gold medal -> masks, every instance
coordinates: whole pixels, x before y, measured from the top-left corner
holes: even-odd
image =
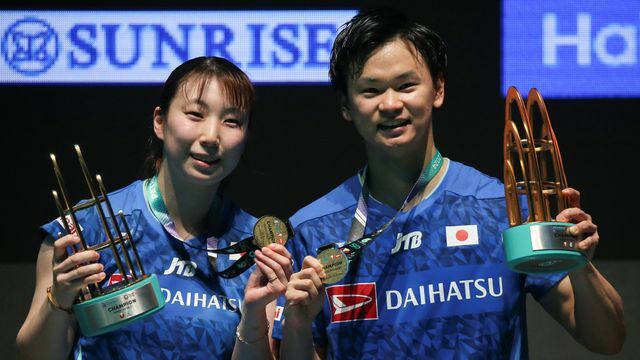
[[[287,228],[286,223],[276,217],[267,215],[258,219],[253,229],[253,241],[260,249],[274,243],[284,245],[289,237],[289,232]]]
[[[340,249],[334,247],[322,251],[318,254],[317,258],[323,266],[325,273],[325,278],[323,279],[323,283],[328,284],[332,284],[338,282],[346,275],[348,268],[348,260],[345,254]]]

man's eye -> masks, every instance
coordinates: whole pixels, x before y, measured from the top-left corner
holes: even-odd
[[[231,118],[229,119],[225,119],[224,122],[227,126],[235,128],[237,127],[241,127],[242,123],[239,120]]]
[[[195,111],[189,111],[185,113],[190,117],[197,118],[199,118],[198,119],[203,117],[202,113]]]
[[[416,85],[415,83],[404,83],[400,85],[399,89],[401,90],[405,90],[410,89]]]
[[[362,90],[363,95],[364,94],[378,94],[379,92],[379,90],[375,88],[366,88]]]

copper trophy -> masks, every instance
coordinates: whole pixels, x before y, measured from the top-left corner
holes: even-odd
[[[585,265],[588,260],[585,253],[576,247],[581,238],[568,233],[568,228],[574,224],[554,221],[557,214],[569,206],[561,194],[562,189],[568,186],[558,145],[545,104],[539,92],[533,87],[528,93],[526,105],[516,87],[510,87],[507,94],[505,109],[504,150],[504,178],[505,194],[510,227],[501,233],[508,267],[514,271],[522,273],[546,273],[568,271]]]

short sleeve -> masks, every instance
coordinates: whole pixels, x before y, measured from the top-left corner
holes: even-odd
[[[559,272],[561,273],[541,274],[527,274],[525,277],[525,291],[530,294],[538,301],[552,288],[558,284],[567,274],[566,272]]]

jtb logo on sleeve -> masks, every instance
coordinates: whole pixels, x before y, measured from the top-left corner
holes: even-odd
[[[359,284],[338,285],[325,288],[331,309],[331,323],[362,320],[378,320],[377,298],[376,283],[357,283]]]

